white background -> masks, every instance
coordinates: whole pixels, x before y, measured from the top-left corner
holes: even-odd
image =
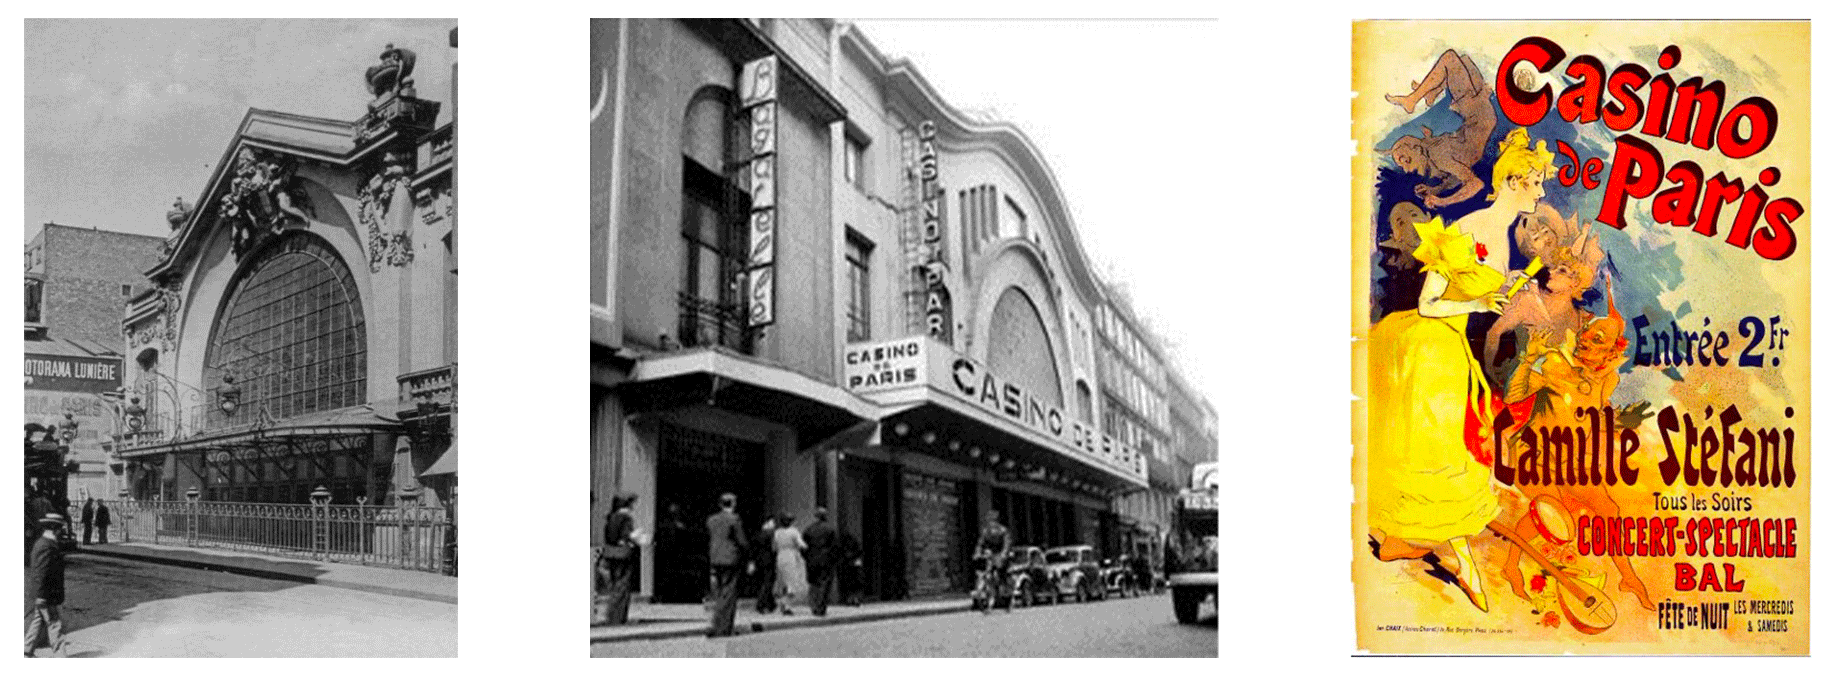
[[[1213,175],[1213,193],[1187,196],[1191,233],[1180,245],[1219,253],[1185,297],[1140,299],[1161,308],[1190,308],[1208,316],[1207,349],[1224,356],[1203,378],[1220,413],[1226,518],[1221,663],[1148,665],[1157,671],[1297,674],[1459,672],[1490,674],[1707,672],[1835,673],[1828,629],[1816,633],[1812,659],[1443,659],[1353,658],[1349,459],[1349,31],[1352,18],[1525,18],[1572,10],[1571,18],[1711,18],[1755,4],[1668,3],[1673,16],[1651,16],[1649,7],[1361,2],[1327,9],[1297,2],[1160,3],[1053,4],[1061,15],[1219,16],[1210,79],[1168,96],[1170,104],[1209,107],[1214,123],[1184,131],[1220,153],[1201,157],[1168,149],[1181,170]],[[587,538],[588,387],[587,276],[586,16],[621,14],[640,7],[614,3],[334,2],[299,4],[114,2],[81,6],[100,15],[244,16],[268,14],[458,16],[460,23],[463,245],[460,305],[466,525],[465,575],[461,579],[461,662],[424,668],[606,674],[625,669],[794,673],[863,668],[835,663],[635,665],[613,660],[588,661],[580,550]],[[708,15],[859,15],[859,3],[644,3],[641,7]],[[866,667],[908,673],[939,668],[1097,673],[1140,667],[1093,660],[1044,665],[900,661]],[[1038,9],[985,2],[928,2],[888,7],[892,16],[1030,16]],[[0,22],[0,93],[21,96],[21,21]],[[132,664],[136,674],[247,671],[251,666],[221,660]],[[1831,90],[1819,20],[1812,28],[1816,100]],[[295,660],[257,665],[265,672],[303,674],[350,667]],[[29,672],[118,673],[122,667],[20,662]],[[1769,3],[1782,19],[1835,17],[1807,3]],[[0,463],[0,497],[19,505],[18,463]],[[1835,474],[1813,476],[1815,515],[1826,517]],[[0,134],[6,173],[21,171],[19,135]],[[1,207],[18,207],[23,176],[0,180]],[[19,99],[0,107],[0,129],[21,129]],[[1148,106],[1139,118],[1115,120],[1115,134],[1156,124]],[[1831,583],[1829,555],[1813,557],[1817,590]],[[0,387],[0,411],[21,411],[18,391]],[[1818,275],[1815,315],[1827,317],[1829,293]],[[1816,187],[1806,218],[1813,222],[1829,191]],[[1818,136],[1813,166],[1835,166]],[[9,382],[19,382],[18,362],[0,360]],[[41,12],[80,9],[75,4],[40,4]],[[20,317],[17,296],[6,295],[5,311]],[[1063,45],[1066,50],[1103,50],[1103,43]],[[1818,352],[1832,337],[1812,330]],[[1101,81],[1076,96],[1102,96]],[[1814,390],[1828,392],[1824,368]],[[1815,433],[1812,452],[1830,445]]]

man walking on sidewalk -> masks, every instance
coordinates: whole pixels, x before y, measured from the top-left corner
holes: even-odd
[[[808,548],[806,554],[809,577],[811,611],[814,616],[821,617],[826,615],[835,570],[836,540],[836,531],[828,521],[828,510],[819,506],[814,512],[815,522],[803,535]]]
[[[708,556],[714,606],[709,637],[733,636],[734,618],[737,606],[737,585],[747,541],[741,521],[735,512],[736,496],[727,492],[720,497],[721,511],[709,517],[706,523],[709,535]]]
[[[753,543],[752,560],[749,567],[754,573],[756,585],[755,611],[760,614],[776,613],[777,609],[775,591],[776,580],[773,545],[776,528],[775,518],[767,517],[757,537]]]
[[[66,523],[62,514],[50,513],[39,519],[43,534],[32,543],[25,585],[25,614],[24,657],[35,657],[34,650],[41,645],[49,646],[56,657],[66,657],[60,610],[65,598],[64,587],[64,559],[58,538]]]

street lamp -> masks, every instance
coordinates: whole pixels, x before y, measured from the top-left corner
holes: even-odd
[[[77,435],[78,422],[74,420],[73,413],[66,411],[65,418],[59,425],[59,437],[63,445],[67,446],[74,441]]]
[[[225,415],[233,416],[240,402],[241,390],[235,383],[234,375],[224,374],[223,379],[224,385],[218,389],[218,405]]]
[[[140,398],[136,396],[131,396],[129,405],[123,408],[123,417],[130,432],[139,432],[143,426],[145,421],[146,409],[140,405]]]

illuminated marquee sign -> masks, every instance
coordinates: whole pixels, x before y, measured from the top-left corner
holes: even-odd
[[[767,56],[743,65],[740,80],[740,98],[750,124],[750,140],[752,159],[747,169],[751,205],[748,228],[750,245],[746,277],[748,326],[756,328],[773,324],[775,317],[775,284],[776,184],[777,104],[778,66],[775,56]]]
[[[1147,470],[1145,460],[1137,450],[1068,415],[1065,411],[1014,383],[1005,380],[978,363],[923,335],[882,342],[849,345],[844,358],[844,376],[848,390],[860,393],[879,393],[929,387],[932,393],[955,399],[1046,436],[1078,455],[1086,456],[1126,474],[1145,479]]]

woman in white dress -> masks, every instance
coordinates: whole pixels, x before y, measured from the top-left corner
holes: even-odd
[[[783,615],[792,615],[791,603],[804,598],[808,589],[803,551],[807,546],[791,515],[785,514],[778,518],[778,523],[785,524],[773,534],[773,548],[776,554],[777,577],[776,592]]]

